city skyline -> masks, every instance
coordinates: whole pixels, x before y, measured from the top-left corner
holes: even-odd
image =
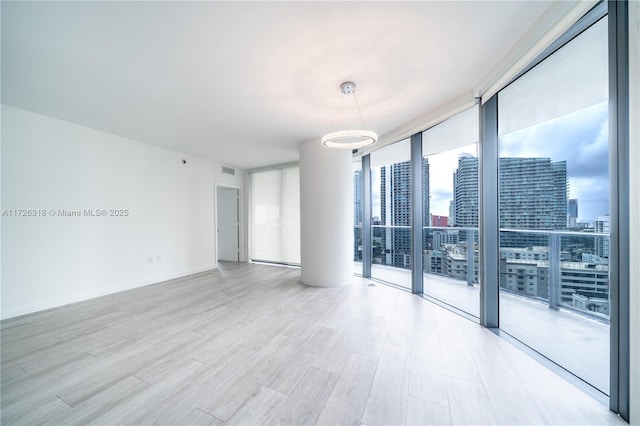
[[[601,102],[582,109],[500,136],[500,157],[551,158],[552,161],[566,161],[569,186],[568,198],[578,199],[580,207],[577,223],[593,223],[600,216],[609,214],[609,183],[608,102]],[[462,154],[469,154],[477,158],[477,142],[455,149],[428,156],[430,171],[429,182],[430,214],[449,217],[449,205],[453,198],[453,174],[458,166],[458,157]],[[372,177],[373,192],[379,189],[379,177],[373,172]],[[372,215],[380,217],[380,205],[374,201]]]
[[[453,175],[458,167],[458,159],[460,155],[467,154],[477,157],[477,143],[473,143],[455,149],[428,156],[430,167],[430,200],[431,214],[442,216],[449,216],[449,205],[453,198]]]
[[[580,207],[577,223],[593,223],[598,217],[609,213],[608,122],[608,105],[606,101],[508,134],[500,135],[500,157],[550,158],[554,161],[567,161],[567,172],[569,184],[568,198],[578,199]],[[456,149],[429,156],[430,162],[430,196],[431,214],[448,216],[450,202],[453,198],[452,176],[458,165],[457,158],[462,154],[470,154],[477,157],[477,144],[473,143]]]
[[[569,185],[568,198],[577,199],[580,207],[577,222],[592,223],[600,216],[609,214],[609,176],[608,103],[605,101],[535,125],[504,135],[500,135],[499,157],[548,157],[555,161],[566,161]]]

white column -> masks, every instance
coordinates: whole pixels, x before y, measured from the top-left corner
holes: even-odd
[[[353,271],[353,198],[352,171],[352,155],[350,150],[326,148],[318,140],[302,144],[300,152],[301,273],[301,281],[307,285],[321,287],[335,287],[348,284],[352,281]]]

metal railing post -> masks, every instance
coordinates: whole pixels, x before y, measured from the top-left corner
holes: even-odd
[[[474,258],[474,244],[475,230],[468,229],[466,230],[467,244],[467,286],[474,286],[475,271]]]
[[[362,274],[364,278],[371,278],[372,250],[372,195],[372,186],[370,162],[370,155],[365,155],[362,158],[361,180],[362,179],[362,206],[363,211],[361,236],[362,240],[362,259],[363,267]]]
[[[548,276],[549,308],[554,309],[558,309],[560,304],[560,292],[561,270],[560,266],[561,252],[560,235],[553,233],[549,235],[549,263]]]

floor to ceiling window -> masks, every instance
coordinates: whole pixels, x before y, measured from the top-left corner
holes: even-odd
[[[250,223],[250,260],[261,261],[296,265],[300,263],[300,199],[299,166],[289,166],[265,171],[250,172],[251,182]]]
[[[607,20],[605,16],[504,89],[498,95],[500,248],[499,252],[500,328],[603,392],[609,394],[609,190],[609,156]]]
[[[411,290],[411,195],[410,140],[407,139],[380,149],[371,154],[372,204],[372,264],[371,277],[407,288]]]
[[[528,68],[494,95],[482,100],[482,107],[468,109],[421,133],[363,156],[362,163],[355,166],[354,189],[363,195],[354,199],[354,259],[365,277],[381,280],[425,295],[477,317],[481,325],[502,330],[610,398],[611,409],[628,418],[628,305],[628,278],[624,274],[629,262],[624,240],[629,218],[626,173],[628,90],[621,67],[625,67],[625,31],[619,31],[625,3],[599,3],[542,53]],[[421,172],[421,179],[411,174]]]
[[[353,217],[354,221],[354,273],[360,275],[363,273],[363,267],[362,263],[363,259],[363,243],[362,239],[363,221],[363,195],[362,190],[363,186],[362,175],[362,162],[358,161],[353,163],[353,185],[354,207]]]
[[[424,132],[422,137],[423,169],[423,234],[424,238],[423,247],[424,293],[477,317],[479,316],[478,231],[478,203],[479,199],[478,174],[478,111],[475,107],[458,114]]]

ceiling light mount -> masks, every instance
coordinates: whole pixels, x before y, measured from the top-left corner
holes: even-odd
[[[351,94],[355,92],[356,84],[353,82],[343,82],[340,87],[343,94]]]
[[[341,83],[340,88],[342,95],[335,113],[330,133],[326,135],[322,138],[322,144],[327,147],[332,148],[339,148],[352,150],[373,144],[377,141],[377,133],[365,130],[349,130],[333,131],[336,119],[340,112],[345,98],[349,95],[353,95],[356,109],[360,120],[361,128],[366,129],[355,93],[356,83],[349,81]]]

